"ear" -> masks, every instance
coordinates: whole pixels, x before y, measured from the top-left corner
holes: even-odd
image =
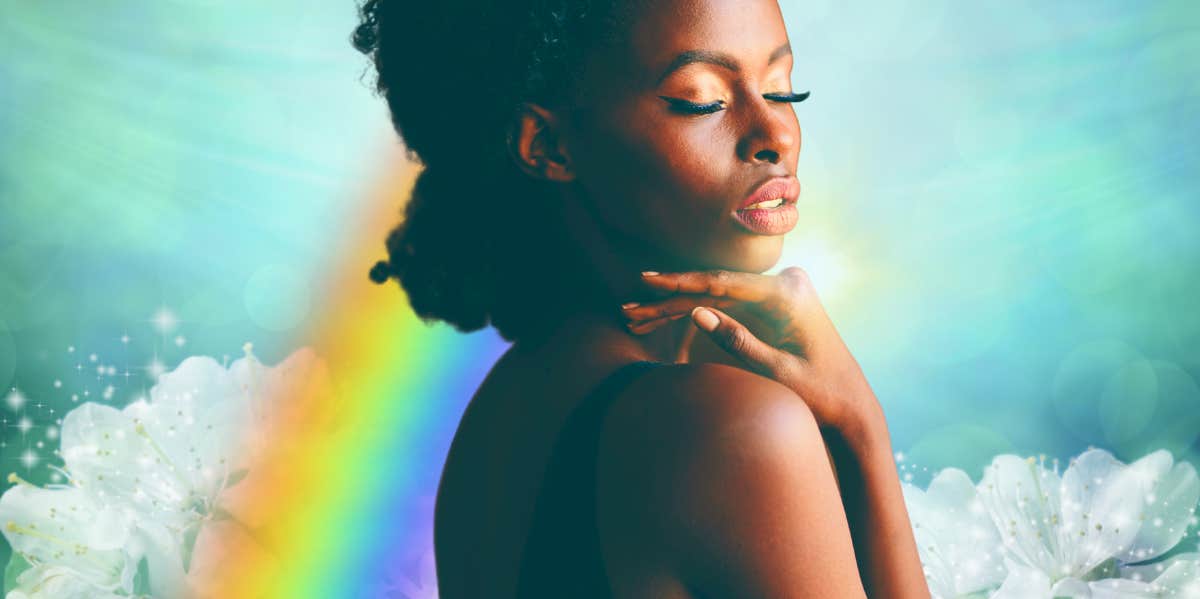
[[[538,105],[526,102],[518,110],[510,127],[508,138],[508,145],[511,156],[518,166],[529,175],[539,179],[562,182],[574,180],[575,176],[564,142],[564,133],[561,121],[556,114]]]

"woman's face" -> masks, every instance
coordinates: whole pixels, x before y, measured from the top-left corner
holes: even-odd
[[[759,185],[775,177],[789,177],[793,189],[802,136],[792,104],[777,98],[792,93],[790,78],[793,61],[781,12],[775,0],[673,0],[644,2],[633,17],[627,46],[594,55],[586,71],[580,107],[571,121],[568,146],[577,185],[606,224],[655,247],[669,263],[663,267],[681,266],[763,272],[779,261],[785,231],[795,226],[794,206],[771,216],[790,221],[772,230],[752,230],[740,223],[735,213]],[[720,101],[720,111],[690,115],[680,110],[684,103],[711,106]]]

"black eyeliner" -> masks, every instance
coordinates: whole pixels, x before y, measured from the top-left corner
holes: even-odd
[[[673,110],[687,114],[707,114],[720,110],[723,103],[722,101],[718,101],[707,104],[697,104],[684,100],[663,96],[658,96],[663,100],[667,101]]]
[[[792,102],[801,102],[805,100],[810,96],[810,92],[806,91],[801,93],[781,94],[765,94],[765,96],[777,101]]]

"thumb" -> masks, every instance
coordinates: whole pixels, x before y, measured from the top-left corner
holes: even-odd
[[[780,351],[764,342],[752,333],[742,324],[723,312],[712,307],[695,307],[691,313],[692,320],[698,328],[706,332],[713,341],[726,351],[740,359],[755,371],[773,377]]]

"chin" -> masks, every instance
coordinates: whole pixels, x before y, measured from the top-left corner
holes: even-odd
[[[732,247],[727,255],[727,260],[723,261],[726,270],[761,273],[770,269],[778,263],[782,255],[784,235],[776,236],[748,236],[741,242]]]

